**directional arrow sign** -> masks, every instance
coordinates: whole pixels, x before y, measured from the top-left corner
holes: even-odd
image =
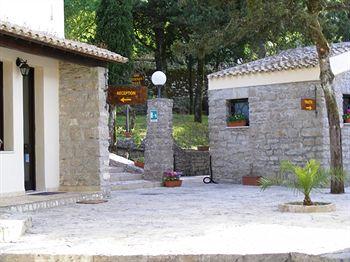
[[[109,104],[116,105],[130,105],[143,104],[146,102],[147,98],[147,88],[144,86],[110,86],[108,90],[108,96],[107,101]]]
[[[120,99],[122,103],[124,103],[132,101],[132,99],[131,98],[127,98],[123,97]]]

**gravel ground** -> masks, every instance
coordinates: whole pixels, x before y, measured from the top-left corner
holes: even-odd
[[[231,184],[204,185],[199,177],[186,180],[181,188],[157,188],[114,192],[108,203],[93,205],[74,205],[38,211],[29,214],[33,220],[33,229],[16,243],[0,243],[0,252],[9,253],[74,254],[99,255],[141,255],[182,254],[249,254],[298,252],[310,254],[318,254],[344,252],[350,248],[350,188],[346,188],[348,193],[340,195],[330,195],[327,189],[312,195],[314,201],[322,201],[336,203],[337,211],[330,213],[304,214],[282,213],[276,209],[279,203],[301,200],[302,196],[282,187],[275,187],[263,192],[258,188]]]

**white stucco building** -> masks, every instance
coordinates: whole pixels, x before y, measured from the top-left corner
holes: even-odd
[[[63,0],[0,0],[0,192],[0,196],[20,195],[28,191],[74,190],[100,190],[108,179],[108,145],[107,113],[105,109],[105,97],[107,70],[107,62],[124,63],[127,59],[115,53],[90,45],[64,39],[64,15]],[[20,66],[16,61],[21,61],[30,68],[28,76],[22,76]]]

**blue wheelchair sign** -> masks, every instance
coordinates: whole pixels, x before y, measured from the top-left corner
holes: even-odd
[[[158,122],[158,110],[156,109],[151,109],[150,112],[150,122]]]

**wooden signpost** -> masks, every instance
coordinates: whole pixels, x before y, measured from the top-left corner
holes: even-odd
[[[132,80],[132,85],[135,86],[145,86],[145,79],[144,75],[143,75],[139,73],[135,73],[132,77],[131,82]]]
[[[116,105],[133,105],[142,104],[146,103],[147,99],[147,88],[144,86],[110,86],[108,90],[108,96],[107,101],[109,104]]]
[[[107,103],[111,105],[119,105],[117,106],[126,105],[127,112],[126,110],[126,133],[130,133],[130,105],[134,105],[145,104],[147,100],[147,89],[145,85],[145,79],[143,75],[139,74],[134,74],[132,78],[132,86],[109,86],[108,90]]]

